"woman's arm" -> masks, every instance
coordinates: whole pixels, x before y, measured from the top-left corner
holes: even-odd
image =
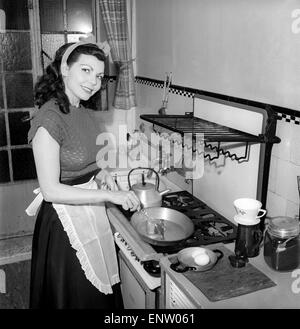
[[[39,127],[32,141],[33,152],[34,156],[38,179],[40,187],[44,200],[55,203],[80,204],[91,203],[95,203],[107,201],[122,205],[124,209],[136,210],[139,206],[139,198],[131,191],[120,191],[94,190],[84,189],[63,184],[59,182],[60,172],[60,146],[44,127]]]

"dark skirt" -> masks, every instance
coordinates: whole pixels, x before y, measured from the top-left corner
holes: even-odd
[[[72,248],[67,234],[64,230],[56,212],[51,203],[43,201],[37,217],[34,231],[32,247],[31,275],[30,290],[30,308],[39,309],[122,309],[123,305],[120,284],[113,285],[113,294],[106,295],[102,293],[87,279],[76,255],[76,251]],[[86,177],[84,179],[68,182],[71,185],[80,184],[86,182]]]

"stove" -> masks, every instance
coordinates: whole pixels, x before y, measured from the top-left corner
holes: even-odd
[[[234,224],[187,191],[181,191],[177,192],[173,192],[163,195],[162,206],[174,209],[183,213],[192,220],[195,228],[194,233],[187,239],[173,246],[162,247],[160,246],[152,246],[158,252],[170,254],[171,253],[175,253],[184,248],[197,246],[208,245],[221,242],[226,243],[232,242],[236,238],[237,228]]]
[[[225,243],[229,243],[234,241],[236,237],[237,231],[236,225],[214,210],[202,201],[197,198],[187,191],[179,191],[165,194],[162,198],[162,206],[174,209],[183,213],[193,221],[195,229],[193,234],[189,238],[174,245],[166,246],[158,246],[152,245],[152,247],[156,252],[164,254],[173,254],[185,248],[198,246],[209,245],[220,242]],[[144,269],[151,275],[156,276],[160,276],[160,272],[157,267],[159,262],[155,260],[151,260],[143,262]],[[126,211],[119,205],[120,210],[129,221],[133,212]]]

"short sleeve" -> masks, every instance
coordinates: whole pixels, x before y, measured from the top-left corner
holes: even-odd
[[[63,128],[62,124],[63,124],[61,116],[54,110],[46,109],[40,109],[36,114],[31,121],[31,127],[28,133],[28,143],[31,143],[39,127],[41,127],[45,128],[52,137],[57,141],[59,145],[62,145],[63,139]]]

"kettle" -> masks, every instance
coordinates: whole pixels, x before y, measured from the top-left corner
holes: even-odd
[[[170,191],[169,189],[165,190],[161,192],[158,191],[159,185],[159,177],[158,173],[153,169],[151,168],[137,167],[139,168],[134,168],[128,172],[128,183],[129,189],[135,192],[135,193],[138,197],[141,203],[143,208],[156,207],[160,207],[162,203],[162,195]],[[130,176],[134,170],[140,170],[142,169],[147,170],[151,170],[155,173],[156,177],[156,181],[155,185],[151,183],[145,182],[144,172],[143,174],[142,172],[142,182],[140,183],[134,184],[132,187],[130,180]]]

